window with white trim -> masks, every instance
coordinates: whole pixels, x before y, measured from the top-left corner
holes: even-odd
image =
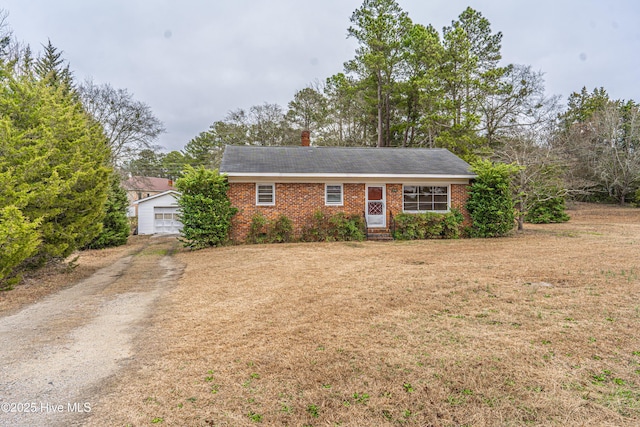
[[[407,212],[426,212],[430,211],[443,212],[448,211],[449,186],[431,186],[403,185],[403,209]]]
[[[264,205],[271,206],[275,205],[275,184],[256,184],[256,205]]]
[[[343,184],[325,184],[325,205],[343,205]]]

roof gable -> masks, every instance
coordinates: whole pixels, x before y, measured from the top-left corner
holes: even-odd
[[[326,176],[413,176],[436,177],[460,177],[471,178],[475,176],[470,170],[470,165],[446,149],[385,148],[306,147],[295,146],[277,147],[236,146],[226,146],[219,172],[232,176],[260,175],[265,176],[307,176],[311,175]]]
[[[139,204],[143,203],[159,198],[169,195],[173,196],[173,198],[177,200],[180,196],[182,194],[178,192],[173,190],[169,190],[161,193],[144,198],[133,202],[133,204]]]

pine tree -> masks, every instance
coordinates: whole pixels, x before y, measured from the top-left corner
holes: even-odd
[[[369,91],[369,97],[376,111],[376,121],[377,147],[391,146],[391,119],[392,109],[391,102],[401,68],[401,63],[403,59],[403,45],[412,25],[407,13],[403,11],[395,0],[365,0],[362,6],[354,12],[351,18],[352,25],[348,30],[348,35],[355,38],[359,43],[355,59],[346,63],[345,68],[349,73],[354,73],[360,77],[360,81]]]
[[[44,53],[36,59],[34,66],[34,71],[36,76],[50,86],[57,87],[62,87],[70,92],[74,90],[73,85],[73,78],[69,65],[63,58],[63,52],[58,50],[49,40],[46,46],[44,46]]]

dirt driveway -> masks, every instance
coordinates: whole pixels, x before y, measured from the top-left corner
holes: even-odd
[[[154,302],[175,284],[184,267],[171,256],[179,245],[175,237],[151,238],[138,252],[121,258],[74,286],[54,294],[11,315],[0,317],[0,426],[65,426],[79,424],[90,414],[97,401],[98,395],[109,379],[136,357],[135,339],[153,312]]]

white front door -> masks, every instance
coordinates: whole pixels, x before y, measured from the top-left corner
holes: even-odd
[[[386,227],[386,203],[385,184],[381,185],[366,185],[366,214],[367,226],[371,228],[381,227],[382,228]]]

